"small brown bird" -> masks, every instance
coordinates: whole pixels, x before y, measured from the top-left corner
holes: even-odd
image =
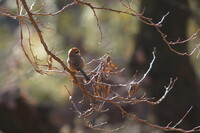
[[[73,72],[75,72],[80,71],[87,81],[91,80],[90,79],[86,73],[85,73],[83,69],[84,67],[84,61],[82,57],[81,58],[80,50],[78,48],[75,47],[71,48],[68,52],[68,57],[67,61],[69,69]]]

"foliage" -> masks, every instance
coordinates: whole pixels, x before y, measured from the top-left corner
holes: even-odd
[[[100,58],[91,60],[88,64],[96,63],[94,68],[87,71],[92,79],[88,82],[85,81],[81,82],[82,77],[73,73],[65,64],[60,55],[63,52],[58,50],[58,47],[55,47],[56,43],[63,43],[58,39],[53,42],[47,38],[55,37],[58,36],[44,31],[53,29],[48,27],[40,19],[46,17],[57,17],[59,16],[66,18],[59,21],[61,26],[59,31],[68,30],[65,35],[68,39],[71,33],[75,37],[71,40],[77,40],[84,32],[85,25],[83,24],[80,18],[76,19],[67,15],[67,9],[77,6],[90,9],[86,13],[92,13],[92,18],[96,24],[91,30],[92,34],[94,29],[99,32],[99,40],[100,45],[104,44],[105,35],[102,28],[107,26],[100,18],[99,16],[104,16],[104,13],[111,13],[122,14],[121,16],[123,20],[127,20],[127,24],[132,17],[134,17],[139,21],[155,28],[162,38],[164,43],[168,46],[169,50],[179,55],[184,56],[184,55],[189,56],[193,54],[199,48],[200,44],[198,44],[192,49],[190,53],[184,52],[182,53],[172,47],[175,45],[179,45],[190,41],[196,39],[199,30],[191,35],[188,39],[182,41],[179,37],[175,42],[168,39],[166,34],[162,32],[161,28],[163,22],[169,13],[169,12],[162,16],[159,22],[156,22],[151,18],[143,16],[145,9],[139,14],[132,6],[134,1],[129,1],[119,0],[118,3],[119,7],[113,8],[112,2],[105,3],[103,6],[99,3],[79,0],[75,0],[70,3],[65,5],[59,10],[52,12],[44,10],[46,8],[45,4],[35,7],[35,2],[29,5],[25,0],[16,0],[16,4],[17,8],[16,12],[5,9],[7,8],[0,7],[1,11],[0,14],[1,14],[12,19],[16,19],[19,23],[20,43],[21,48],[25,56],[36,72],[43,75],[54,75],[56,73],[61,75],[65,75],[69,74],[72,78],[73,83],[82,90],[83,98],[80,102],[84,104],[85,100],[90,103],[90,107],[86,111],[81,111],[77,108],[70,90],[69,90],[67,85],[65,85],[71,102],[74,108],[75,112],[84,118],[84,123],[89,127],[93,129],[107,131],[115,131],[121,128],[111,129],[107,129],[96,127],[106,124],[106,122],[98,125],[93,125],[88,122],[88,118],[92,113],[97,112],[103,113],[109,110],[109,108],[105,109],[104,106],[108,103],[114,105],[120,110],[122,114],[136,121],[143,123],[152,127],[167,131],[192,132],[200,131],[198,126],[190,130],[186,130],[177,127],[191,110],[191,107],[182,118],[173,126],[171,122],[166,126],[159,126],[139,118],[125,110],[122,105],[127,104],[132,105],[146,103],[152,105],[158,104],[165,98],[169,91],[173,88],[174,84],[177,79],[170,79],[170,83],[165,88],[165,92],[160,99],[153,101],[153,98],[148,98],[146,94],[136,97],[135,95],[140,87],[141,82],[144,80],[151,69],[155,60],[155,50],[152,52],[153,58],[150,64],[149,68],[141,79],[135,78],[129,82],[125,83],[118,83],[112,84],[108,81],[113,79],[113,75],[118,75],[125,69],[118,69],[117,65],[115,65],[111,59],[111,54],[108,52]],[[127,89],[127,95],[122,96],[115,91],[115,87],[118,87]],[[74,22],[74,26],[79,25],[83,27],[78,30],[74,30],[70,25],[65,25],[65,21],[70,22],[70,21]],[[85,43],[89,43],[93,47],[92,43],[97,39],[95,35],[89,38],[93,39],[88,39],[86,34]],[[122,31],[125,33],[129,30],[134,30],[126,26],[121,29],[116,28],[116,32]],[[32,49],[40,43],[39,49]],[[116,43],[123,43],[123,41],[119,39]],[[88,91],[88,88],[93,88],[92,92]],[[117,24],[113,26],[117,28]],[[33,85],[37,88],[39,86]],[[87,42],[89,40],[92,42]]]

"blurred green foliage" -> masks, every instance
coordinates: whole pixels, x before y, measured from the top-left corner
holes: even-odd
[[[70,7],[61,14],[57,16],[50,16],[46,17],[42,16],[38,17],[41,22],[47,29],[41,26],[45,40],[50,48],[55,52],[65,50],[59,55],[65,62],[68,49],[74,46],[80,47],[83,49],[83,53],[87,62],[94,58],[100,58],[107,50],[112,50],[113,58],[119,66],[126,67],[126,64],[130,61],[130,56],[134,51],[135,45],[134,45],[136,36],[139,29],[139,22],[136,17],[104,11],[96,11],[103,34],[103,43],[99,45],[100,37],[100,33],[92,10],[88,7],[82,5],[78,5],[73,7]],[[73,85],[70,81],[68,76],[61,74],[57,74],[48,76],[36,73],[22,52],[19,41],[19,31],[16,20],[12,20],[0,15],[0,58],[1,62],[0,67],[0,84],[1,90],[12,89],[18,87],[24,91],[26,91],[32,99],[38,102],[48,102],[58,104],[64,104],[68,95],[64,86],[66,83],[70,89],[73,93]],[[37,11],[43,5],[41,12],[53,12],[59,10],[66,2],[62,0],[41,1],[37,0],[32,11]],[[40,59],[45,60],[47,58],[35,31],[31,28],[31,39],[33,50]],[[105,1],[99,1],[94,1],[96,6],[101,6],[103,2],[107,7],[120,9],[121,10],[126,10],[116,1],[111,0]],[[199,26],[192,17],[191,20],[188,24],[188,34],[190,35],[195,32]],[[16,12],[16,7],[12,0],[8,0],[2,6]],[[198,69],[200,66],[199,59],[196,59],[196,54],[191,57],[196,67],[196,71],[200,74],[200,70]],[[134,0],[133,7],[137,12],[141,6],[139,0]],[[28,31],[24,28],[25,43],[23,44],[27,45]],[[36,0],[29,0],[29,6]],[[190,6],[195,8],[195,3]],[[199,36],[198,38],[197,42],[200,42]]]

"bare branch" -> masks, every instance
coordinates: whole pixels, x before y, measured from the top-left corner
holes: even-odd
[[[165,88],[165,92],[160,99],[156,100],[153,98],[148,98],[145,91],[142,95],[134,96],[140,88],[140,84],[142,83],[149,73],[152,68],[156,58],[155,53],[156,49],[152,52],[153,58],[149,65],[149,67],[141,79],[137,80],[136,74],[132,80],[126,83],[115,83],[117,82],[110,83],[109,80],[112,80],[112,76],[120,73],[124,71],[124,68],[120,69],[113,62],[111,58],[110,51],[98,59],[93,59],[85,65],[90,65],[93,63],[95,64],[95,68],[87,71],[88,75],[91,76],[91,80],[87,83],[81,82],[82,76],[76,75],[68,69],[68,68],[65,64],[58,56],[60,53],[56,52],[54,53],[48,46],[43,36],[42,31],[39,26],[46,27],[38,20],[37,20],[36,16],[53,16],[58,15],[62,13],[68,8],[75,5],[81,5],[89,7],[93,12],[94,17],[96,20],[97,27],[100,33],[100,42],[102,43],[103,39],[103,35],[98,16],[97,15],[97,10],[100,10],[133,16],[143,23],[156,28],[163,40],[169,48],[170,50],[179,55],[185,55],[190,56],[199,48],[200,44],[195,47],[191,53],[182,53],[175,50],[171,46],[186,43],[197,38],[197,34],[198,34],[200,30],[199,30],[187,39],[183,40],[178,39],[174,42],[168,41],[167,36],[160,29],[162,26],[162,24],[169,13],[165,14],[158,23],[154,23],[152,18],[144,17],[145,8],[141,13],[138,13],[132,8],[133,0],[131,2],[122,0],[119,0],[119,2],[126,10],[122,10],[107,8],[104,6],[94,6],[92,2],[88,2],[84,0],[75,0],[71,3],[66,5],[60,10],[53,13],[40,13],[43,6],[36,12],[31,12],[35,4],[34,1],[30,7],[26,4],[26,0],[16,0],[17,10],[17,14],[14,13],[0,6],[0,14],[15,19],[19,20],[20,38],[20,44],[22,49],[25,56],[36,71],[42,74],[56,73],[69,74],[71,78],[75,85],[81,89],[83,95],[83,99],[79,103],[84,104],[89,101],[90,105],[88,109],[84,111],[78,109],[69,90],[66,85],[65,87],[69,96],[69,100],[73,106],[74,112],[83,117],[83,120],[86,126],[93,129],[103,131],[115,131],[120,130],[123,126],[119,128],[113,129],[105,129],[101,127],[108,123],[106,121],[96,125],[90,124],[89,120],[92,114],[96,112],[99,113],[104,113],[109,111],[110,107],[104,106],[108,103],[114,106],[120,110],[122,115],[132,119],[140,123],[142,123],[154,128],[160,129],[164,131],[177,131],[185,133],[191,132],[195,132],[200,131],[200,126],[195,127],[190,130],[185,130],[177,127],[191,111],[192,107],[188,110],[184,116],[173,126],[171,121],[165,126],[160,126],[139,118],[131,112],[127,112],[123,107],[124,104],[129,105],[133,105],[137,104],[144,103],[152,105],[156,105],[163,101],[172,88],[173,88],[177,78],[173,80],[171,77],[169,84]],[[47,56],[46,60],[46,64],[39,64],[38,62],[39,60],[32,49],[31,36],[31,32],[29,22],[33,28],[36,32],[45,51]],[[24,44],[24,37],[23,28],[24,24],[28,32],[28,51]],[[93,92],[88,90],[87,86],[92,86]],[[122,90],[127,93],[123,95],[117,92],[120,91]],[[59,65],[58,67],[53,64],[55,60]],[[20,3],[22,6],[20,9]],[[25,12],[23,15],[23,10]]]
[[[178,126],[188,114],[192,109],[194,107],[191,106],[190,108],[186,113],[180,120],[180,121],[176,123],[173,127],[174,128]]]
[[[162,18],[163,19],[159,20],[161,21],[156,24],[159,25],[164,21],[165,17],[166,17],[170,14],[169,13],[168,11]]]

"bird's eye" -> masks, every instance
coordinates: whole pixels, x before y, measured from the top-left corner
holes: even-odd
[[[75,51],[75,55],[76,54],[80,51],[76,50],[78,51]]]

